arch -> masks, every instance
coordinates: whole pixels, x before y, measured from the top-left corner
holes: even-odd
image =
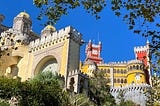
[[[42,59],[40,61],[37,65],[34,72],[34,75],[38,74],[39,72],[52,71],[54,74],[55,72],[59,73],[58,64],[58,63],[55,57],[53,56],[47,56]]]
[[[131,71],[133,69],[131,65],[130,68]]]
[[[117,73],[119,73],[119,69],[117,69]]]
[[[74,89],[74,85],[75,81],[73,76],[70,80],[69,86],[70,84],[70,89],[73,93]]]
[[[116,69],[114,69],[114,73],[116,73]]]
[[[16,64],[14,65],[10,65],[12,66],[7,67],[5,74],[7,76],[13,77],[18,76],[19,69]]]
[[[124,83],[127,83],[127,79],[124,79]]]
[[[117,83],[116,80],[117,79],[114,79],[114,83]]]
[[[136,70],[139,70],[139,65],[137,65],[136,68]]]
[[[123,83],[123,79],[121,79],[121,83]]]
[[[109,68],[107,72],[110,73],[110,69]]]
[[[122,75],[123,73],[123,69],[122,68],[120,72],[121,72]]]
[[[117,79],[117,82],[120,83],[120,79]]]
[[[136,68],[135,64],[134,66],[133,64],[133,70],[137,69]]]

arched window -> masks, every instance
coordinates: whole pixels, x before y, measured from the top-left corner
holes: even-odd
[[[116,69],[114,69],[114,73],[116,73]]]
[[[123,69],[121,69],[121,74],[123,74]]]
[[[117,82],[120,83],[120,79],[118,79]]]
[[[137,64],[136,69],[139,70],[139,65],[138,66]]]
[[[74,89],[74,86],[73,86],[75,82],[74,78],[72,77],[70,80],[70,89],[73,93]]]
[[[133,69],[131,65],[130,68],[131,71]]]
[[[133,66],[133,70],[137,69],[136,68],[134,64]]]
[[[110,73],[110,69],[108,69],[108,73]]]
[[[124,70],[124,74],[126,74],[126,70]]]
[[[123,83],[123,79],[121,79],[121,83]]]
[[[127,83],[127,79],[124,79],[124,83]]]
[[[117,69],[117,73],[119,73],[119,69]]]
[[[114,83],[116,83],[116,79],[114,79]]]

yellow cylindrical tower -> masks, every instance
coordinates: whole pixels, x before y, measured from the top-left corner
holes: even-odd
[[[146,83],[145,74],[145,72],[143,70],[144,65],[142,61],[138,60],[132,60],[128,62],[128,66],[127,69],[128,67],[127,78],[127,84],[133,84],[136,83],[134,84]]]

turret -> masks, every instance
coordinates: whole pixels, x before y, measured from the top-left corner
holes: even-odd
[[[47,25],[41,32],[41,37],[44,37],[50,35],[57,30],[56,29],[56,28],[50,25]]]
[[[94,44],[92,44],[91,39],[86,47],[86,60],[85,61],[91,60],[92,61],[98,64],[102,63],[102,57],[101,59],[100,55],[102,49],[102,45],[100,41],[98,45]]]
[[[146,46],[135,47],[134,50],[135,55],[136,59],[140,60],[144,62],[145,68],[146,79],[148,84],[151,84],[151,71],[150,67],[151,69],[150,64],[150,45],[148,40],[147,39]]]
[[[128,61],[128,66],[127,64],[128,69],[127,74],[127,83],[130,84],[135,84],[146,83],[146,81],[144,69],[144,65],[142,61],[140,60],[130,60],[132,61]]]
[[[30,18],[29,14],[26,13],[26,12],[22,12],[20,13],[14,18],[13,29],[16,30],[17,30],[23,33],[29,33],[31,29],[32,22]]]

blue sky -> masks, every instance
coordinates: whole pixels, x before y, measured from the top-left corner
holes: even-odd
[[[106,62],[110,62],[125,61],[130,60],[135,58],[133,48],[136,46],[142,46],[146,44],[147,39],[139,35],[134,34],[132,31],[128,30],[128,29],[127,25],[123,22],[121,18],[116,17],[113,12],[110,8],[106,8],[100,13],[101,19],[97,20],[96,21],[95,17],[88,14],[86,12],[83,8],[77,8],[77,9],[70,11],[68,15],[63,17],[59,20],[55,26],[57,30],[58,30],[65,27],[69,25],[73,26],[76,29],[83,35],[83,40],[88,41],[89,41],[90,38],[94,43],[98,43],[98,37],[102,44],[102,51],[101,56],[104,60]],[[8,26],[12,26],[13,20],[16,15],[23,11],[26,11],[30,16],[32,20],[32,30],[37,33],[39,34],[44,27],[40,25],[44,23],[44,21],[40,21],[36,19],[39,13],[39,9],[38,9],[33,5],[32,0],[14,0],[14,3],[13,0],[0,0],[0,14],[1,14],[5,15],[5,19],[3,22],[3,24]],[[86,44],[84,44],[81,48],[81,60],[85,60],[85,48]]]

